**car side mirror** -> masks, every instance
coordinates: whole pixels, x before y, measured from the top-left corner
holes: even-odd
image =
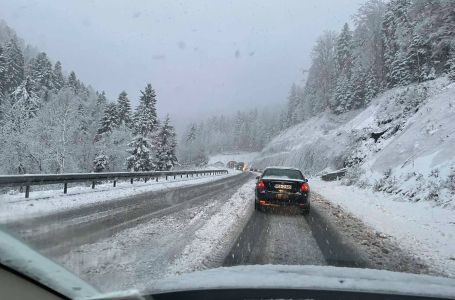
[[[305,177],[304,182],[308,183],[308,178],[307,180]]]
[[[260,178],[260,176],[256,176],[256,180],[259,180]]]

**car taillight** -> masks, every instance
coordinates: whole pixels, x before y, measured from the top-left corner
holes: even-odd
[[[305,193],[309,191],[309,184],[305,182],[303,183],[302,184],[300,188],[300,191],[303,193]]]
[[[257,189],[265,189],[265,185],[263,181],[261,179],[257,184]]]

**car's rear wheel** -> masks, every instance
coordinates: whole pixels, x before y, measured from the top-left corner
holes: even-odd
[[[260,208],[259,204],[255,199],[254,206],[255,210],[259,210]]]
[[[258,211],[263,212],[264,210],[264,208],[258,203],[260,202],[255,201],[254,206],[255,210]]]
[[[307,205],[300,208],[301,209],[301,213],[304,215],[308,215],[310,212],[310,204],[308,203]]]

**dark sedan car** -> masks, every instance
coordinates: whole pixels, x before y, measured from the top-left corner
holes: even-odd
[[[308,214],[310,210],[310,191],[308,181],[303,175],[300,170],[293,168],[271,167],[265,169],[261,176],[258,176],[255,191],[255,209],[260,210],[265,207],[290,206],[298,206],[304,214]]]

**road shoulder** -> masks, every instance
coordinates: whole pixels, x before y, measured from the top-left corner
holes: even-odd
[[[312,183],[313,189],[317,191],[312,193],[313,206],[322,212],[329,224],[336,227],[338,231],[348,243],[352,243],[363,255],[367,263],[367,267],[401,272],[420,273],[450,276],[446,269],[442,269],[432,264],[432,260],[425,259],[415,248],[418,243],[418,236],[412,236],[412,231],[407,239],[413,239],[415,242],[414,247],[410,247],[409,243],[401,237],[406,228],[401,228],[401,232],[383,230],[388,226],[375,226],[367,221],[371,220],[370,215],[361,215],[359,208],[355,209],[356,202],[349,199],[349,195],[346,187],[342,187],[343,191],[332,187],[324,186]],[[372,213],[377,213],[374,217],[377,220],[382,219],[379,223],[384,225],[394,221],[393,216],[388,215],[390,212],[376,207]],[[402,220],[405,224],[407,220]]]

